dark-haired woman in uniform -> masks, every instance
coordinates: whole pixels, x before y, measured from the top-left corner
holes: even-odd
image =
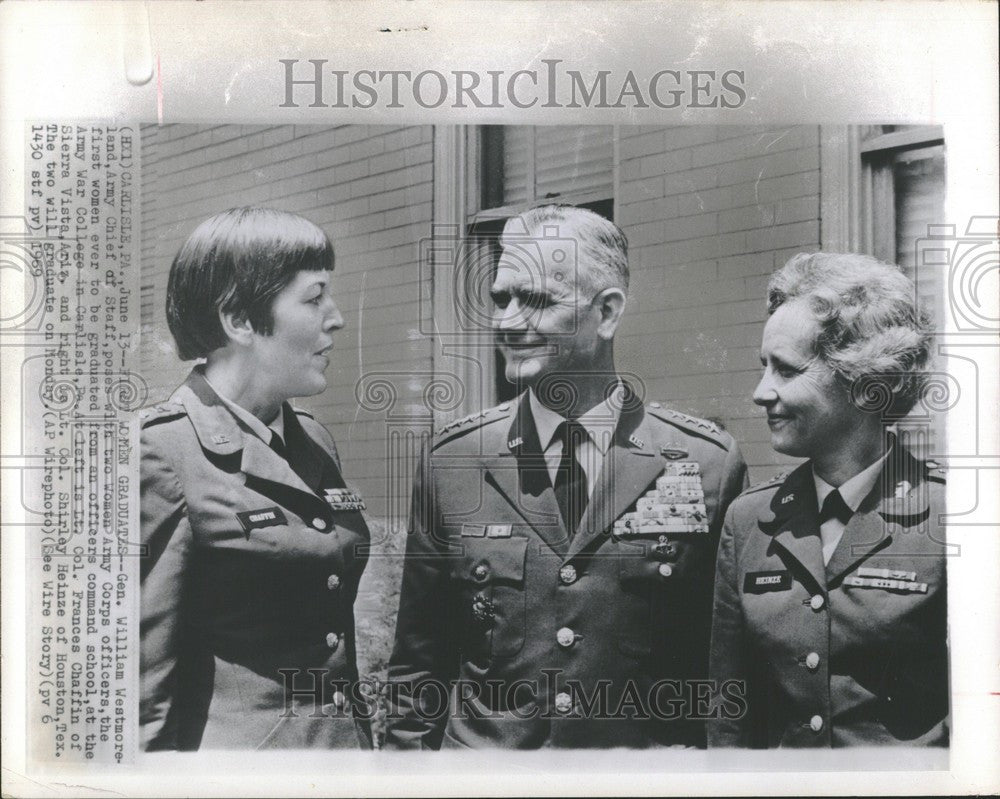
[[[357,689],[353,607],[369,538],[359,499],[345,484],[333,439],[315,419],[287,403],[290,398],[318,394],[326,388],[330,352],[343,321],[332,295],[333,246],[321,229],[297,215],[268,209],[238,208],[216,215],[195,229],[172,263],[167,290],[167,320],[182,360],[203,359],[167,402],[141,413],[141,534],[146,549],[141,562],[141,737],[143,749],[370,747],[367,710]]]
[[[718,720],[709,723],[709,746],[781,747],[904,746],[947,745],[949,696],[943,511],[945,486],[941,471],[915,457],[892,427],[915,406],[924,384],[931,338],[929,323],[916,306],[914,285],[895,267],[858,255],[804,254],[793,257],[770,281],[761,356],[764,371],[753,400],[766,410],[772,445],[779,453],[809,459],[787,477],[747,491],[729,506],[717,563],[710,671],[721,691]]]

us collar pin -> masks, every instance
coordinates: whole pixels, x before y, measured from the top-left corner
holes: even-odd
[[[795,497],[794,493],[791,493],[782,498],[781,503],[783,506],[789,502],[793,501]]]

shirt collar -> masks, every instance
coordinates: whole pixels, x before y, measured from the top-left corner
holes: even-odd
[[[877,482],[890,451],[888,450],[883,456],[841,485],[838,489],[844,501],[852,512],[856,512],[864,499],[871,491]],[[835,488],[817,475],[814,467],[812,471],[816,491],[818,506],[821,508],[825,499]]]
[[[278,435],[284,443],[284,414],[282,408],[270,424],[266,425],[256,416],[224,395],[203,375],[205,381],[234,416],[246,426],[265,443],[270,444],[272,431]]]
[[[580,416],[577,420],[583,427],[603,455],[610,447],[613,432],[617,427],[623,402],[624,386],[620,380],[609,397]],[[542,453],[546,451],[550,445],[558,427],[566,418],[542,404],[537,398],[533,389],[528,391],[530,406]]]

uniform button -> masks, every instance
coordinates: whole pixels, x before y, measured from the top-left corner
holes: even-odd
[[[333,703],[336,707],[341,708],[346,704],[346,697],[344,693],[340,691],[335,691],[332,696]]]
[[[340,637],[335,633],[332,632],[327,634],[326,639],[326,643],[328,647],[332,650],[336,650],[339,645],[340,641]]]
[[[658,570],[659,574],[663,577],[668,577],[672,575],[673,569],[671,565],[666,563],[659,564]]]
[[[819,715],[814,715],[810,720],[809,725],[812,731],[819,733],[823,728],[824,724],[823,718]]]
[[[327,526],[326,522],[320,517],[315,517],[312,522],[312,526],[319,531],[324,531]]]
[[[556,711],[563,714],[569,713],[572,709],[573,705],[572,697],[567,692],[561,692],[556,694],[554,702]]]
[[[811,608],[817,611],[823,608],[825,604],[825,599],[822,594],[817,594],[812,596],[809,603]]]
[[[489,569],[485,564],[480,564],[474,567],[473,574],[476,580],[482,581],[486,580],[489,574]]]
[[[575,567],[571,564],[560,567],[559,576],[561,582],[565,585],[569,585],[575,582],[578,576]]]
[[[329,590],[333,591],[339,589],[341,582],[339,576],[335,574],[331,574],[327,580],[327,586]]]
[[[805,663],[806,667],[811,670],[815,670],[819,667],[820,661],[820,656],[815,652],[811,652],[806,656]]]
[[[563,647],[570,647],[575,643],[576,637],[574,631],[566,626],[558,630],[556,637],[558,644]]]

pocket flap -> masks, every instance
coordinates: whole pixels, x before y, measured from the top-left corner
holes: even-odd
[[[513,537],[504,539],[474,538],[466,538],[462,540],[464,551],[459,567],[458,577],[480,583],[502,580],[521,582],[524,578],[524,569],[528,539]]]

